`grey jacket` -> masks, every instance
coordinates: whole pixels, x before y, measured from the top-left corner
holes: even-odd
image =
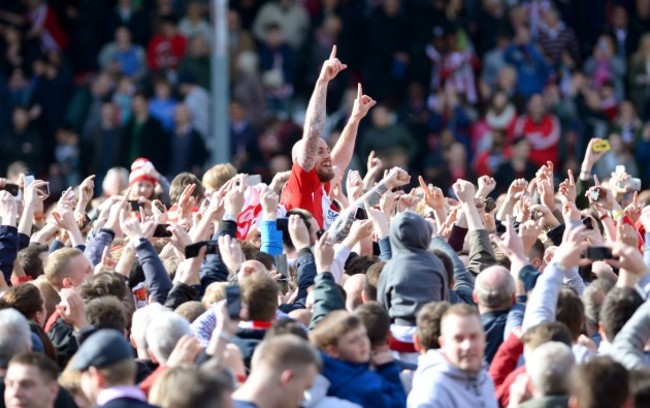
[[[462,408],[471,407],[494,408],[498,407],[495,392],[494,382],[488,374],[485,368],[475,374],[467,373],[450,364],[439,350],[430,350],[425,354],[419,357],[418,368],[414,376],[412,389],[407,400],[407,408]]]
[[[378,282],[378,288],[377,292],[378,302],[386,307],[392,320],[399,325],[414,326],[417,313],[422,306],[428,302],[445,300],[449,299],[449,286],[446,272],[442,263],[438,257],[428,251],[432,232],[431,226],[420,216],[411,212],[406,212],[399,215],[392,221],[390,229],[390,241],[393,254],[391,260],[386,264]]]

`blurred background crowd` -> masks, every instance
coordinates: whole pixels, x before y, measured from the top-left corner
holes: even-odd
[[[593,137],[608,139],[611,148],[594,171],[605,179],[622,163],[631,176],[641,178],[646,189],[650,180],[650,0],[230,0],[227,19],[230,72],[230,117],[231,161],[240,172],[260,174],[267,183],[276,172],[290,169],[290,148],[300,137],[305,108],[322,63],[336,43],[339,59],[349,67],[328,88],[326,137],[329,143],[335,142],[349,114],[360,81],[366,94],[380,102],[360,128],[353,167],[363,169],[369,153],[374,150],[386,167],[401,166],[448,191],[456,179],[475,180],[477,175],[490,175],[505,189],[516,177],[531,179],[539,166],[551,160],[559,172],[578,168],[588,141]],[[108,169],[117,165],[127,167],[138,157],[149,157],[162,175],[172,176],[189,169],[199,176],[211,162],[215,136],[211,133],[210,57],[213,44],[209,0],[0,0],[0,171],[3,176],[24,171],[25,166],[38,177],[49,180],[53,196],[89,174],[98,174],[97,187]]]

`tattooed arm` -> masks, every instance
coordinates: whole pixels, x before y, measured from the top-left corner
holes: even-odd
[[[358,127],[361,121],[372,107],[376,105],[376,101],[367,95],[363,95],[362,87],[359,82],[357,90],[357,94],[350,117],[331,153],[332,159],[332,163],[337,172],[343,174],[346,170],[352,158],[354,151]]]
[[[302,140],[299,143],[297,151],[295,153],[297,161],[303,170],[310,171],[314,168],[318,158],[318,146],[324,128],[326,116],[326,98],[328,82],[336,77],[336,75],[347,67],[336,58],[336,46],[333,47],[330,58],[324,63],[307,108]]]
[[[351,205],[339,215],[333,224],[328,230],[330,239],[334,242],[339,242],[346,238],[355,219],[354,218],[357,208],[365,208],[365,201],[371,206],[379,204],[382,195],[392,188],[403,186],[410,182],[410,177],[406,171],[398,167],[394,167],[382,181],[376,185],[369,191]]]

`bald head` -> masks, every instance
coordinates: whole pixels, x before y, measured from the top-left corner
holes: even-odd
[[[242,263],[240,267],[238,279],[240,280],[243,278],[251,275],[258,272],[268,273],[268,271],[264,265],[260,261],[254,260],[247,260]]]
[[[365,274],[356,274],[351,276],[346,280],[344,285],[344,289],[347,295],[346,304],[346,309],[350,312],[354,311],[357,306],[363,303],[362,296],[362,292],[365,286]]]
[[[314,166],[316,168],[317,174],[321,182],[325,183],[331,181],[335,176],[333,168],[332,159],[329,148],[324,139],[320,138],[318,141],[316,156]],[[293,146],[291,155],[293,163],[299,163],[299,158],[304,155],[305,147],[305,141],[301,139]],[[312,170],[310,168],[306,170]]]
[[[495,311],[507,309],[511,307],[515,293],[515,283],[509,271],[503,266],[496,265],[488,268],[481,272],[476,279],[475,283],[474,298],[482,312],[491,310]]]

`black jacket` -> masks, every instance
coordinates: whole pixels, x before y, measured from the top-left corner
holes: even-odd
[[[120,164],[128,169],[136,158],[143,157],[149,159],[160,174],[167,174],[167,167],[170,157],[170,137],[164,130],[160,121],[150,116],[143,125],[138,143],[135,150],[135,157],[131,156],[132,148],[134,141],[135,119],[131,118],[123,128],[120,146]]]

